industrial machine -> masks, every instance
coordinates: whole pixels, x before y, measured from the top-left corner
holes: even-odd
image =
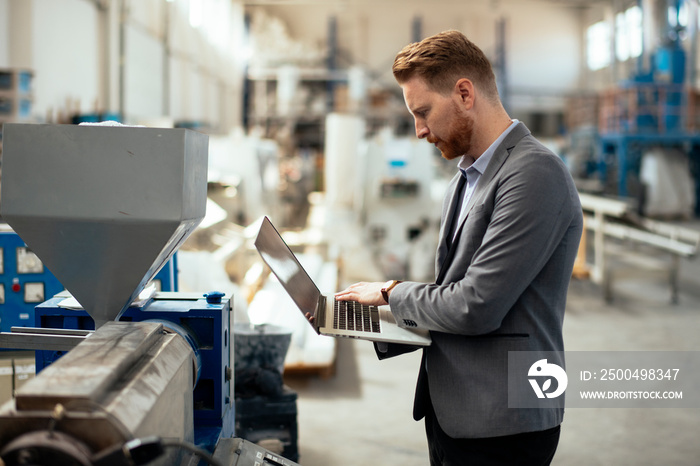
[[[230,319],[230,297],[217,292],[195,295],[184,293],[142,293],[144,287],[199,224],[205,213],[207,177],[207,136],[190,130],[128,127],[5,124],[4,133],[1,216],[71,294],[58,295],[36,307],[38,328],[15,329],[0,334],[1,347],[39,350],[41,372],[16,392],[15,399],[0,407],[0,456],[6,465],[119,465],[136,464],[169,465],[200,464],[200,459],[211,464],[234,464],[232,454],[216,450],[220,440],[234,437],[234,416]]]
[[[380,258],[377,263],[386,277],[397,276],[416,281],[432,281],[434,272],[435,248],[439,229],[441,194],[436,198],[433,193],[444,191],[444,186],[434,189],[438,159],[433,146],[412,138],[396,137],[388,131],[384,132],[366,143],[366,156],[367,162],[363,176],[366,181],[363,193],[362,215],[365,233],[374,257]]]
[[[247,466],[251,465],[260,466],[298,466],[298,464],[270,451],[248,441],[239,438],[233,439],[222,439],[214,457],[217,459],[221,457],[226,459],[225,466]]]
[[[653,156],[658,161],[678,158],[675,152],[679,152],[687,160],[671,178],[681,179],[677,186],[690,193],[671,193],[670,196],[680,196],[691,208],[668,209],[671,214],[692,214],[692,203],[696,215],[700,213],[700,204],[694,201],[700,197],[700,176],[697,171],[700,164],[700,134],[698,130],[698,92],[694,89],[695,83],[696,53],[693,45],[688,55],[682,46],[681,40],[685,32],[680,20],[683,3],[690,7],[692,3],[681,0],[652,0],[645,3],[645,13],[649,14],[654,27],[644,29],[646,37],[645,44],[651,44],[637,60],[637,66],[630,79],[620,83],[619,89],[606,94],[601,102],[597,170],[602,181],[606,182],[611,173],[615,175],[617,184],[616,195],[638,197],[643,205],[654,193],[638,187],[635,194],[627,183],[634,180],[640,182],[639,173],[643,166],[643,159]],[[697,28],[695,24],[689,32],[691,42],[695,41]],[[689,11],[697,11],[695,6]]]
[[[10,332],[13,327],[26,327],[43,326],[35,324],[35,306],[43,302],[48,298],[63,291],[64,287],[25,243],[7,224],[0,223],[0,331]],[[173,256],[151,281],[158,291],[177,291],[177,253]],[[93,319],[88,319],[92,327]]]

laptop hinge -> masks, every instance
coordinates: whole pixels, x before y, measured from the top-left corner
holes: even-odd
[[[317,330],[325,327],[326,314],[326,296],[320,296],[318,306],[316,312],[316,326]]]

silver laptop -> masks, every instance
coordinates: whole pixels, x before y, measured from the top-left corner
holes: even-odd
[[[323,296],[268,218],[264,217],[255,244],[262,258],[282,284],[284,288],[304,315],[309,313],[315,318],[310,323],[318,334],[363,339],[374,341],[398,343],[428,346],[431,342],[429,331],[412,328],[402,328],[398,326],[388,306],[367,306],[351,301],[336,301],[333,296]]]

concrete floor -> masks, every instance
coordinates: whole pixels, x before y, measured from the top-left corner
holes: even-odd
[[[315,376],[286,377],[287,384],[298,393],[298,417],[300,462],[303,466],[338,465],[348,466],[383,464],[410,466],[428,465],[427,448],[422,422],[413,421],[411,414],[414,386],[421,354],[417,352],[382,362],[377,360],[371,343],[339,339],[335,376],[327,379]],[[700,259],[682,261],[681,270],[680,303],[670,304],[668,286],[661,277],[643,274],[632,280],[616,282],[614,303],[605,304],[600,288],[588,281],[575,280],[571,283],[564,329],[567,350],[649,350],[700,351]],[[677,465],[700,466],[700,409],[675,409],[573,408],[566,411],[561,440],[553,464],[567,466],[617,465]],[[690,225],[700,231],[700,222]],[[355,278],[350,274],[344,278],[351,281]]]

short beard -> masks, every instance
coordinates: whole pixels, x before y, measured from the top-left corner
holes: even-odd
[[[474,122],[473,118],[467,115],[459,115],[458,109],[456,109],[456,118],[455,122],[450,128],[447,140],[434,139],[428,138],[428,141],[434,144],[439,141],[443,143],[444,147],[441,151],[441,156],[447,160],[453,160],[461,157],[470,152],[472,139]]]

